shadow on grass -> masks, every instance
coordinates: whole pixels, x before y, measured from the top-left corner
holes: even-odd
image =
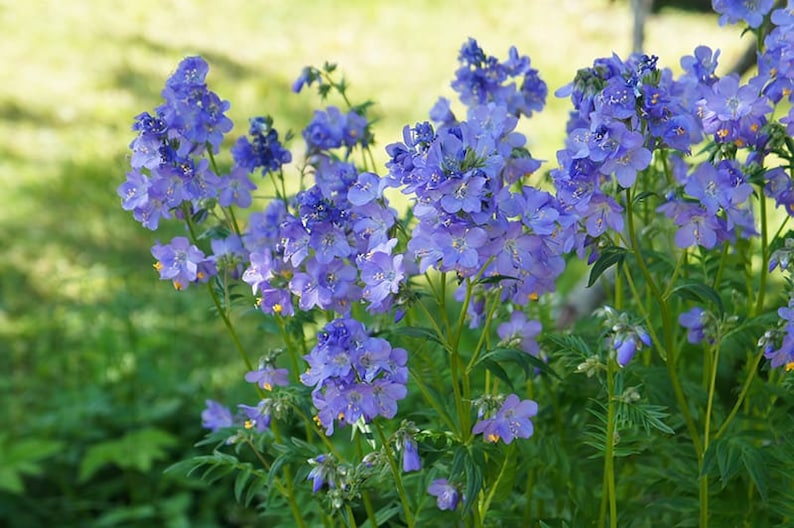
[[[25,439],[47,439],[59,442],[60,450],[44,463],[32,461],[38,475],[22,473],[25,495],[4,493],[0,484],[0,524],[35,526],[84,526],[111,512],[126,521],[118,525],[147,521],[159,526],[181,517],[190,521],[205,519],[204,526],[216,526],[229,509],[219,504],[229,497],[197,482],[162,474],[166,467],[194,453],[191,446],[202,437],[199,414],[205,398],[220,398],[226,391],[223,380],[242,377],[243,369],[218,321],[212,315],[202,291],[174,292],[167,283],[158,281],[149,250],[156,236],[136,223],[121,207],[116,191],[125,171],[123,159],[64,164],[55,178],[17,185],[16,192],[29,203],[34,215],[10,218],[0,224],[0,241],[9,258],[0,259],[0,341],[9,346],[0,356],[0,368],[5,374],[0,381],[0,423],[8,424],[1,433],[13,443]],[[159,442],[137,444],[133,452],[119,451],[122,439],[142,430]],[[86,461],[98,453],[108,458],[92,471]],[[156,235],[163,239],[180,231],[174,227]]]

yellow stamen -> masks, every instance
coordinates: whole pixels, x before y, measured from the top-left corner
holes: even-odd
[[[499,438],[500,439],[499,435],[494,433],[490,433],[486,438],[486,441],[494,443],[498,442]]]
[[[154,269],[158,270],[156,271],[161,271],[163,268],[163,266],[161,262],[159,261],[154,264],[153,265]]]
[[[183,284],[180,282],[175,280],[173,283],[174,288],[179,291],[183,290],[184,288]]]
[[[528,296],[529,300],[532,301],[537,301],[539,298],[539,296],[537,292],[531,292]]]
[[[204,279],[206,276],[205,272],[199,271],[197,273],[197,279],[200,280]]]
[[[264,383],[263,385],[263,389],[268,391],[272,391],[272,384],[268,383]]]
[[[787,372],[794,371],[794,361],[790,362],[785,365],[785,371]]]
[[[245,429],[252,429],[254,426],[254,422],[251,420],[249,419],[245,421],[244,426]]]
[[[277,303],[273,305],[273,309],[274,313],[279,314],[281,314],[283,311],[283,306],[279,303]]]

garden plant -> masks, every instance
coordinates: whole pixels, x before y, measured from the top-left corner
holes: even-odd
[[[129,173],[118,191],[124,207],[148,230],[181,222],[185,233],[170,240],[155,240],[152,253],[159,278],[210,306],[228,332],[248,401],[208,401],[201,418],[208,435],[198,440],[206,454],[185,460],[168,470],[227,485],[238,502],[259,510],[270,525],[297,526],[791,526],[794,521],[794,432],[792,386],[794,363],[794,233],[787,224],[794,209],[794,95],[794,3],[713,1],[722,24],[738,24],[758,42],[758,69],[747,78],[715,74],[720,52],[701,45],[681,59],[678,77],[651,55],[598,58],[552,95],[571,99],[566,141],[553,161],[536,160],[527,147],[532,115],[542,110],[549,90],[528,57],[512,47],[502,59],[489,54],[473,38],[462,44],[451,82],[459,100],[438,99],[427,120],[408,125],[386,145],[386,167],[376,165],[370,113],[373,101],[350,101],[346,80],[334,63],[302,68],[293,87],[296,93],[316,89],[321,106],[299,136],[280,132],[267,113],[250,119],[247,133],[232,139],[228,102],[211,90],[211,65],[200,56],[186,57],[166,82],[161,105],[134,118]],[[583,308],[575,293],[580,277],[604,296],[597,309]],[[260,347],[244,349],[242,331],[258,331]]]

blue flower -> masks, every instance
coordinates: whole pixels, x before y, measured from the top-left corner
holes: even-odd
[[[245,429],[249,430],[254,429],[260,433],[268,429],[272,419],[272,408],[273,402],[269,399],[263,399],[255,406],[251,406],[239,403],[238,407],[243,413],[246,418],[244,425]]]
[[[202,423],[202,427],[209,429],[213,432],[219,429],[234,426],[234,418],[229,408],[216,401],[208,399],[206,402],[206,408],[201,412]]]
[[[461,494],[457,487],[450,484],[447,479],[436,479],[428,486],[428,493],[437,498],[437,507],[441,510],[448,510],[452,511],[456,509],[461,501]]]
[[[502,440],[508,445],[516,438],[528,438],[534,433],[534,428],[530,418],[536,415],[538,410],[538,404],[531,400],[520,400],[516,394],[510,394],[493,417],[477,421],[472,430],[473,434],[483,434],[485,441],[494,443]]]
[[[209,277],[215,274],[215,267],[211,260],[207,259],[202,251],[190,243],[186,237],[176,237],[168,244],[164,245],[157,243],[150,251],[157,261],[155,267],[163,280],[171,280],[174,286],[178,290],[186,289],[190,283],[201,281],[207,281]]]
[[[719,21],[719,25],[735,24],[740,21],[745,21],[750,28],[759,28],[764,20],[764,16],[770,12],[774,6],[774,0],[745,0],[741,1],[731,0],[712,0],[712,7],[720,16]]]
[[[509,346],[514,346],[533,356],[539,356],[540,350],[535,337],[543,330],[540,321],[528,320],[525,314],[519,311],[514,311],[511,315],[510,321],[500,324],[497,329],[497,334],[504,343]]]
[[[263,363],[255,370],[250,371],[245,374],[245,381],[256,384],[264,390],[271,391],[274,386],[285,386],[289,385],[288,376],[288,370],[281,368],[274,368],[271,364]]]
[[[707,337],[708,330],[707,325],[710,320],[710,314],[699,307],[693,307],[692,309],[679,315],[679,324],[687,329],[687,339],[689,343],[696,344],[708,339],[709,343],[713,343],[713,338]]]

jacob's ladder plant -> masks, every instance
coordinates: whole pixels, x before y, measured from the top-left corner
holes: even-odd
[[[528,59],[512,47],[504,60],[487,54],[473,38],[462,44],[452,86],[460,101],[438,100],[427,120],[405,126],[400,139],[386,146],[386,167],[376,167],[370,102],[355,104],[334,65],[303,68],[292,90],[316,87],[324,103],[301,133],[305,150],[295,156],[269,116],[250,118],[248,133],[230,141],[229,103],[208,88],[208,63],[200,57],[186,57],[165,84],[162,104],[134,120],[129,173],[119,189],[123,207],[150,231],[176,221],[185,233],[151,248],[156,271],[178,290],[204,288],[241,361],[238,379],[251,385],[250,399],[231,408],[210,399],[202,415],[208,453],[173,467],[212,480],[232,474],[236,500],[259,505],[271,523],[301,526],[418,526],[436,522],[472,526],[784,526],[794,522],[791,372],[794,368],[794,292],[790,278],[794,236],[786,229],[794,207],[794,110],[794,5],[776,9],[768,2],[713,2],[722,23],[743,23],[758,42],[758,71],[749,79],[715,73],[719,54],[702,45],[682,59],[678,77],[647,55],[598,58],[555,93],[573,105],[555,167],[542,174],[518,125],[543,108],[548,88]],[[589,286],[605,289],[604,305],[565,328],[559,326],[572,280],[589,268]],[[247,350],[238,329],[254,317],[263,320],[262,346]],[[399,211],[386,197],[402,193],[409,206]]]

